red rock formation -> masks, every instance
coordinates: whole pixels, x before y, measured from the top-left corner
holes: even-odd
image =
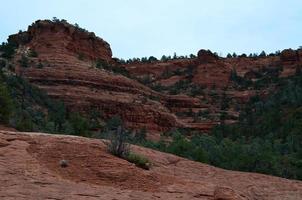
[[[85,30],[71,25],[64,21],[60,22],[54,22],[47,20],[39,20],[29,26],[27,31],[17,34],[10,36],[8,40],[17,44],[29,46],[32,49],[40,53],[47,53],[64,54],[68,53],[75,56],[81,56],[85,59],[94,60],[101,59],[107,61],[111,61],[112,53],[109,44],[102,39],[94,35],[94,33],[85,31]]]
[[[64,21],[54,22],[47,20],[34,22],[25,32],[10,36],[8,40],[19,45],[15,59],[16,73],[24,76],[33,83],[46,91],[50,96],[64,101],[69,109],[86,113],[93,109],[103,113],[105,118],[120,114],[128,127],[135,129],[145,127],[151,132],[163,132],[175,127],[191,128],[203,131],[207,131],[218,122],[221,100],[223,94],[233,101],[233,105],[228,112],[238,117],[238,111],[234,111],[236,105],[247,103],[248,99],[258,93],[268,93],[267,88],[262,91],[254,91],[249,89],[245,91],[233,88],[234,83],[230,79],[231,70],[236,70],[238,76],[253,80],[257,80],[257,74],[266,74],[262,71],[281,69],[280,76],[285,77],[295,74],[297,67],[302,65],[301,55],[302,51],[284,50],[280,56],[272,56],[252,58],[248,57],[232,58],[220,58],[208,50],[199,50],[197,58],[185,59],[186,58],[164,61],[156,61],[148,63],[138,62],[122,65],[130,73],[131,79],[111,72],[107,70],[96,68],[96,60],[101,60],[105,63],[109,63],[113,66],[117,65],[119,59],[113,59],[109,44],[102,39],[82,29],[71,25]],[[187,95],[170,95],[166,92],[162,93],[156,92],[133,79],[133,77],[140,78],[147,76],[150,78],[151,82],[169,87],[180,81],[187,80],[193,85],[205,88],[197,97],[190,97],[190,90]],[[177,116],[178,113],[191,111],[195,114],[206,109],[215,117],[209,121],[196,121],[191,117],[183,117]],[[33,50],[37,52],[38,57],[30,59],[30,68],[25,68],[18,67],[18,60],[23,54],[27,55]]]
[[[140,199],[148,200],[159,199],[181,199],[186,200],[190,199],[219,200],[248,200],[252,199],[275,200],[302,200],[302,182],[254,173],[239,172],[221,169],[168,154],[136,146],[131,147],[133,151],[146,157],[151,161],[151,170],[144,170],[126,161],[108,154],[103,141],[71,136],[47,134],[0,131],[0,193],[1,199],[105,199],[127,200]],[[69,165],[63,169],[60,165],[60,160],[66,160]]]
[[[94,60],[101,59],[110,63],[115,63],[111,59],[111,51],[109,45],[100,38],[96,38],[93,34],[79,30],[72,26],[63,22],[38,21],[29,27],[28,31],[10,37],[10,41],[20,44],[16,56],[15,55],[16,64],[21,55],[26,55],[32,50],[37,51],[38,57],[34,58],[29,57],[31,66],[27,68],[17,67],[16,71],[28,79],[28,80],[47,92],[50,96],[64,101],[69,110],[87,113],[94,109],[101,112],[106,119],[116,115],[121,116],[128,127],[134,129],[147,128],[149,131],[157,133],[169,130],[172,127],[185,127],[165,105],[166,96],[153,91],[149,88],[141,84],[136,81],[103,69],[96,69]],[[78,54],[83,53],[84,59],[79,59]],[[29,38],[27,41],[19,38]],[[152,97],[157,98],[157,101],[151,99]],[[44,67],[37,67],[40,63]]]

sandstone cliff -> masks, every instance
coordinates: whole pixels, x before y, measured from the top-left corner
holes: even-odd
[[[47,20],[39,20],[32,24],[27,31],[10,36],[9,41],[19,45],[14,60],[15,72],[47,92],[51,97],[63,100],[69,109],[86,113],[94,110],[101,113],[106,120],[114,115],[120,115],[130,129],[139,129],[145,127],[152,133],[160,133],[176,127],[206,132],[215,125],[221,123],[221,116],[226,115],[225,123],[234,123],[238,118],[241,106],[256,94],[264,96],[275,89],[273,84],[263,88],[245,87],[239,85],[230,79],[231,74],[235,71],[237,76],[246,81],[254,82],[273,75],[277,77],[287,77],[293,75],[302,64],[302,51],[288,49],[283,51],[278,55],[274,55],[262,57],[250,57],[222,58],[207,50],[200,50],[196,58],[184,58],[165,61],[135,62],[124,64],[119,63],[118,59],[113,59],[109,44],[102,39],[83,29],[69,24],[65,21],[54,22]],[[128,74],[114,73],[106,68],[99,69],[98,62],[115,69],[125,69]],[[179,84],[187,84],[179,94],[173,94],[168,90]],[[20,66],[19,60],[25,56],[29,58],[29,67],[25,68]],[[167,89],[160,91],[155,91],[154,86],[163,86]],[[148,83],[137,82],[147,77]],[[29,57],[32,52],[36,53],[37,57]],[[228,102],[228,106],[223,106],[224,102]]]
[[[69,110],[84,112],[88,112],[92,110],[96,110],[103,114],[106,119],[114,115],[120,115],[123,119],[128,127],[135,129],[145,127],[149,130],[157,132],[161,132],[167,130],[171,127],[180,127],[184,126],[168,108],[161,101],[167,98],[136,81],[104,69],[98,69],[95,64],[99,61],[108,65],[114,64],[108,43],[88,32],[82,30],[64,22],[54,22],[46,20],[47,21],[37,21],[24,32],[10,36],[9,41],[19,44],[15,57],[16,73],[26,78],[31,82],[47,92],[49,96],[59,99],[64,101]],[[23,56],[28,56],[30,61],[28,68],[21,67],[18,62]],[[30,52],[36,52],[38,57],[30,57]],[[157,101],[153,100],[156,97]]]

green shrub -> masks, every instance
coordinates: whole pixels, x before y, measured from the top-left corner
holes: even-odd
[[[44,66],[40,61],[37,66],[37,68],[42,69]]]
[[[1,104],[0,111],[0,122],[8,123],[9,119],[10,116],[13,110],[13,102],[6,87],[0,83],[0,106]]]
[[[22,55],[21,60],[20,58],[19,62],[21,66],[22,67],[27,68],[29,65],[29,59],[24,55]]]
[[[110,71],[116,74],[120,74],[127,77],[130,77],[130,75],[127,69],[121,66],[117,65],[112,65],[105,60],[99,59],[98,59],[95,64],[95,67],[99,69],[103,69],[107,71]]]
[[[0,60],[0,70],[6,66],[6,64],[5,60]]]
[[[191,88],[190,95],[194,97],[199,95],[203,95],[204,94],[203,89],[202,87],[197,85],[193,84]]]
[[[34,50],[30,50],[28,56],[31,57],[37,57],[38,55],[38,53]]]
[[[9,59],[11,59],[13,56],[15,52],[16,47],[17,46],[11,43],[2,43],[0,46],[0,52],[4,52],[2,53],[2,57]]]
[[[75,135],[83,136],[88,137],[90,136],[89,127],[89,122],[86,118],[82,117],[79,113],[72,113],[69,120],[70,123]],[[60,112],[64,112],[63,110]],[[64,117],[63,115],[62,117]]]
[[[22,111],[17,118],[16,129],[20,131],[33,131],[33,127],[34,125],[32,120],[30,114],[25,111]]]
[[[103,69],[107,67],[105,66],[109,65],[107,64],[106,61],[99,59],[96,61],[95,67],[99,69]]]
[[[134,138],[135,142],[140,143],[146,141],[147,134],[147,130],[146,127],[141,128],[138,132],[135,133],[133,140]]]
[[[150,161],[145,157],[141,155],[133,153],[129,153],[126,157],[125,159],[130,162],[135,164],[137,166],[143,169],[149,170],[150,168]]]

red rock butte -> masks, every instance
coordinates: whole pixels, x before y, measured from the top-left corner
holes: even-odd
[[[230,78],[230,74],[234,69],[239,76],[253,80],[256,73],[262,73],[263,69],[274,69],[282,67],[281,78],[295,74],[297,65],[301,65],[302,50],[283,50],[280,55],[260,57],[221,58],[208,50],[200,50],[196,58],[183,58],[165,61],[139,62],[133,62],[126,64],[120,64],[118,59],[112,58],[112,52],[109,44],[94,34],[78,27],[69,24],[65,21],[55,22],[48,20],[38,20],[30,26],[27,31],[10,36],[9,41],[19,45],[15,59],[15,66],[19,65],[18,61],[22,55],[30,50],[34,50],[38,56],[30,60],[32,66],[43,64],[43,68],[33,67],[27,68],[17,67],[15,72],[22,75],[32,83],[47,92],[49,96],[64,101],[68,109],[85,113],[94,110],[101,112],[106,119],[116,115],[120,115],[128,128],[135,129],[146,128],[152,137],[159,138],[159,134],[174,128],[188,128],[204,132],[208,131],[215,125],[220,123],[218,115],[222,112],[219,99],[224,95],[231,100],[231,105],[225,112],[235,120],[230,119],[225,123],[233,123],[240,113],[235,107],[248,101],[250,97],[256,94],[266,95],[270,89],[264,89],[257,91],[251,89],[243,90],[233,87]],[[148,76],[154,84],[159,84],[168,87],[182,80],[189,80],[193,84],[207,89],[208,93],[199,95],[198,98],[184,94],[174,95],[156,91],[136,80]],[[115,67],[119,65],[128,71],[131,78],[102,69],[97,69],[94,64],[100,60]],[[187,112],[198,113],[206,110],[211,113],[212,118],[202,121],[197,121],[191,116],[179,116],[179,112]],[[168,77],[162,75],[167,71],[175,74]],[[190,74],[176,74],[187,70],[191,70]],[[210,94],[213,88],[215,88],[215,94]]]

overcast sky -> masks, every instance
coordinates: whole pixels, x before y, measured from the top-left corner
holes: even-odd
[[[180,55],[196,54],[199,49],[209,49],[225,55],[229,52],[244,53],[250,53],[263,51],[270,52],[287,48],[297,48],[302,45],[302,0],[173,0],[53,0],[49,1],[39,0],[1,0],[0,23],[0,41],[5,42],[8,36],[21,30],[26,30],[27,26],[38,19],[51,19],[55,17],[66,20],[71,23],[77,23],[82,27],[95,33],[111,44],[114,57],[127,58],[149,56],[153,55],[160,58],[162,54],[171,55],[175,52]]]

